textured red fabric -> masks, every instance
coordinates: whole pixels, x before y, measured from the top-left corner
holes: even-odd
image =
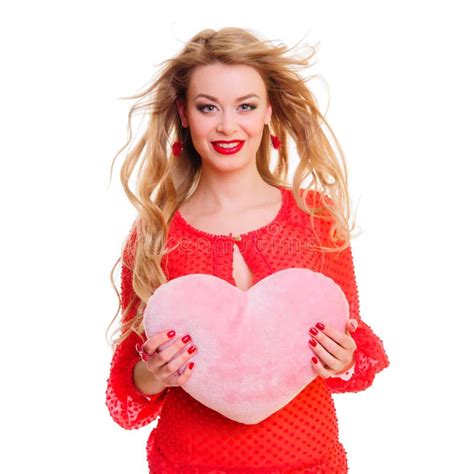
[[[324,254],[314,249],[318,242],[312,232],[309,215],[299,209],[290,188],[280,187],[283,199],[280,211],[272,222],[263,227],[241,235],[239,241],[231,236],[209,234],[193,227],[177,211],[171,221],[166,248],[175,248],[162,260],[162,267],[169,280],[191,273],[213,274],[235,285],[232,274],[233,248],[236,244],[254,276],[254,283],[274,272],[289,267],[309,268],[323,273],[341,286],[349,302],[351,317],[358,320],[359,326],[351,335],[357,343],[354,372],[348,381],[337,377],[325,379],[319,376],[282,409],[256,425],[244,425],[229,419],[196,401],[180,387],[169,387],[151,398],[141,394],[133,384],[132,371],[139,357],[135,350],[135,343],[141,339],[134,333],[118,347],[112,359],[106,394],[106,403],[112,417],[118,424],[126,429],[140,428],[159,417],[156,427],[151,431],[146,448],[150,473],[297,473],[342,474],[348,472],[346,452],[339,440],[338,422],[332,397],[333,393],[361,391],[370,386],[376,374],[390,365],[382,341],[360,317],[357,285],[350,246],[342,252]],[[123,308],[134,294],[131,271],[123,264],[121,287]],[[328,233],[330,222],[314,218],[315,229],[322,244],[329,244]],[[134,235],[132,229],[123,259],[132,264]],[[313,193],[309,192],[308,200],[312,201]]]

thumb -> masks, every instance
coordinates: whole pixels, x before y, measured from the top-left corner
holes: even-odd
[[[357,328],[358,327],[358,323],[356,319],[355,319],[352,318],[347,320],[347,326],[350,332],[354,332]]]

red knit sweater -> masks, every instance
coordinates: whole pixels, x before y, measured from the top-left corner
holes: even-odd
[[[254,276],[254,283],[277,271],[290,267],[309,268],[327,275],[340,285],[348,299],[351,318],[358,319],[358,329],[351,334],[357,344],[352,375],[348,380],[338,377],[327,378],[317,377],[289,403],[280,410],[258,424],[246,425],[229,419],[198,402],[180,387],[168,387],[161,394],[147,396],[138,391],[133,382],[133,367],[140,359],[135,349],[135,343],[145,341],[133,333],[119,345],[112,358],[106,393],[106,404],[113,419],[124,429],[135,429],[147,425],[159,417],[156,427],[151,431],[146,448],[150,473],[298,473],[343,474],[348,470],[345,448],[338,440],[338,424],[332,393],[361,391],[372,385],[374,375],[390,365],[382,341],[360,317],[358,295],[350,245],[344,252],[322,254],[313,247],[318,244],[312,232],[309,216],[297,206],[290,188],[280,187],[283,199],[280,210],[272,222],[258,229],[241,235],[240,241],[231,236],[209,234],[193,227],[177,211],[171,220],[167,243],[167,248],[180,244],[162,259],[162,268],[169,280],[191,273],[212,274],[236,285],[232,273],[233,253],[228,250],[236,244]],[[122,310],[134,294],[131,281],[132,274],[122,262],[121,285]],[[321,244],[329,244],[328,233],[330,223],[321,219],[313,219]],[[133,226],[122,258],[133,265],[133,248],[135,230]],[[311,191],[307,196],[310,202],[313,195]]]

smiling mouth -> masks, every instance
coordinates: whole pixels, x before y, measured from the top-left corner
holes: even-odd
[[[221,141],[217,141],[211,142],[215,145],[216,145],[221,148],[230,149],[234,148],[240,145],[240,144],[244,142],[241,140],[235,140],[237,141],[229,142]]]
[[[214,150],[223,155],[229,155],[238,153],[242,148],[245,142],[244,140],[235,140],[233,141],[217,141],[211,142],[213,146]]]

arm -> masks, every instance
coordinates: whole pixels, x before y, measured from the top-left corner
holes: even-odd
[[[358,292],[351,246],[339,253],[324,254],[325,264],[325,274],[334,280],[343,290],[349,303],[350,313],[349,317],[357,320],[359,326],[351,334],[357,345],[353,360],[353,366],[349,371],[326,379],[327,386],[332,393],[347,392],[356,392],[364,390],[372,384],[376,374],[389,366],[389,361],[384,349],[383,342],[360,317]]]
[[[160,414],[167,391],[166,389],[161,392],[154,395],[148,395],[140,390],[134,383],[134,368],[141,360],[135,348],[135,344],[142,341],[135,333],[131,333],[129,337],[123,341],[117,348],[113,356],[110,366],[110,375],[107,381],[106,400],[106,404],[113,420],[122,427],[126,429],[137,429],[150,423]]]
[[[110,364],[110,374],[107,381],[106,398],[106,405],[114,421],[125,429],[136,429],[150,423],[160,415],[168,389],[155,394],[155,389],[160,389],[157,384],[151,384],[148,376],[144,375],[140,357],[135,348],[136,343],[143,342],[137,334],[133,332],[116,348]],[[126,307],[134,294],[132,282],[132,271],[122,263],[121,272],[121,304],[122,312]],[[137,304],[134,310],[130,313],[130,317],[135,316]],[[139,387],[135,385],[135,374]],[[127,245],[131,242],[129,238]]]

